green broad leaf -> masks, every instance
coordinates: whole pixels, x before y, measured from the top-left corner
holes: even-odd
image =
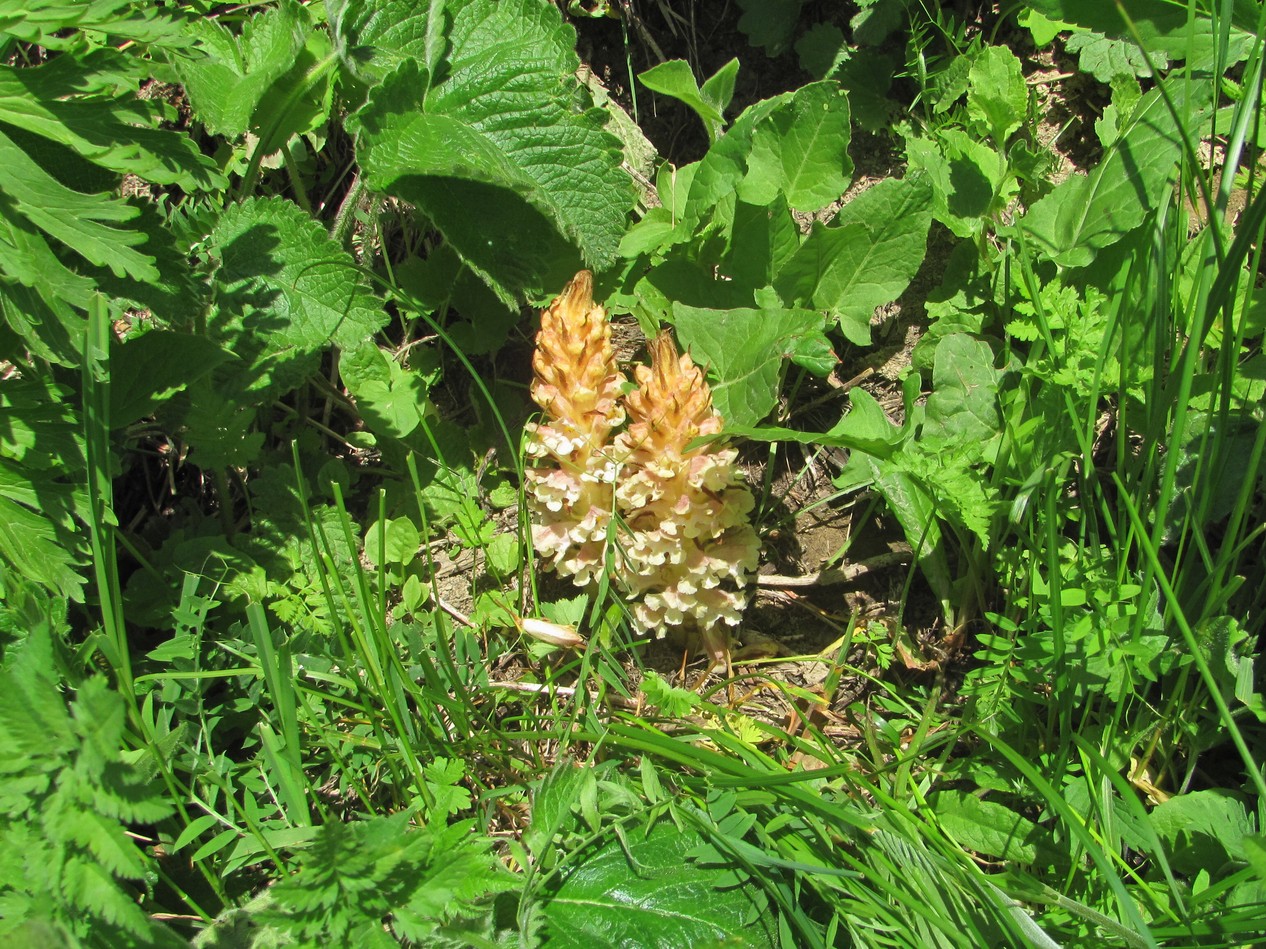
[[[727,280],[749,289],[754,293],[762,288],[771,286],[776,275],[795,253],[800,243],[800,232],[783,198],[779,195],[765,207],[738,201],[735,206],[729,251],[720,264],[719,273]]]
[[[103,193],[87,194],[67,188],[37,164],[8,136],[0,132],[0,188],[12,213],[56,239],[92,264],[108,267],[112,272],[139,280],[157,280],[159,275],[152,258],[133,248],[146,241],[143,234],[129,228],[115,226],[135,219],[140,212],[123,201]]]
[[[705,125],[710,141],[714,141],[724,128],[724,111],[732,98],[739,62],[736,58],[730,60],[700,87],[689,64],[683,60],[669,60],[639,74],[638,79],[649,89],[680,101],[689,107]]]
[[[899,462],[886,461],[862,452],[854,452],[845,468],[833,483],[838,487],[847,490],[869,485],[881,494],[888,508],[897,519],[914,553],[914,558],[930,585],[946,616],[953,615],[953,579],[938,517],[938,503],[917,478],[903,470]]]
[[[1001,424],[998,402],[998,388],[1002,373],[993,367],[994,353],[987,343],[963,334],[951,334],[940,340],[936,349],[933,373],[933,390],[927,401],[920,441],[933,443],[940,449],[952,447],[974,462],[984,458],[987,446],[999,437]]]
[[[378,434],[397,439],[404,439],[421,424],[431,406],[428,396],[431,384],[435,381],[438,361],[419,370],[403,366],[370,341],[343,355],[340,361],[340,375],[355,399],[359,413],[369,429]]]
[[[1018,24],[1029,31],[1033,39],[1034,45],[1039,49],[1051,43],[1061,32],[1072,29],[1072,25],[1058,20],[1053,20],[1032,8],[1021,11],[1017,18]]]
[[[1002,155],[985,143],[976,141],[965,132],[957,129],[943,129],[938,132],[935,139],[912,138],[907,141],[907,151],[911,168],[925,174],[932,187],[932,214],[959,237],[971,238],[980,234],[989,218],[1007,196],[1002,193],[1006,165]]]
[[[986,46],[974,60],[970,68],[967,92],[967,114],[988,130],[995,144],[1001,148],[1013,132],[1018,129],[1027,112],[1029,93],[1018,58],[1007,48],[1000,46]]]
[[[417,556],[421,543],[420,535],[416,525],[408,518],[395,518],[384,521],[376,521],[366,530],[363,546],[364,557],[372,566],[389,565],[407,566]],[[380,563],[380,548],[382,559]]]
[[[485,551],[489,568],[498,575],[504,577],[511,575],[519,568],[521,561],[521,546],[517,534],[503,533],[494,536],[486,546]]]
[[[1217,788],[1176,795],[1155,808],[1149,815],[1151,825],[1168,850],[1171,864],[1177,872],[1193,874],[1202,869],[1212,873],[1225,865],[1227,861],[1244,859],[1246,839],[1254,833],[1254,822],[1243,798],[1233,791]]]
[[[804,0],[739,0],[739,7],[744,11],[738,22],[738,29],[746,35],[751,46],[765,49],[767,57],[777,57],[789,47],[799,21]]]
[[[1141,224],[1147,214],[1160,207],[1172,193],[1181,146],[1181,133],[1157,90],[1146,93],[1123,129],[1112,150],[1087,176],[1072,176],[1032,206],[1014,227],[999,230],[1022,235],[1045,257],[1064,267],[1084,267],[1093,262],[1098,251],[1119,241]],[[1189,127],[1199,127],[1203,110],[1184,106],[1191,115]],[[1185,104],[1178,102],[1180,112]]]
[[[1095,32],[1076,32],[1065,43],[1065,52],[1077,54],[1079,71],[1090,74],[1103,83],[1110,83],[1119,76],[1148,77],[1152,71],[1144,54],[1132,41],[1112,39]],[[1157,64],[1161,68],[1166,64],[1162,62]]]
[[[293,136],[314,129],[328,117],[331,83],[319,73],[332,48],[327,34],[313,29],[307,9],[289,0],[276,7],[248,18],[239,37],[216,19],[198,17],[191,25],[198,44],[197,53],[179,59],[176,66],[195,112],[211,132],[235,138],[251,131],[267,133],[266,154]]]
[[[234,359],[233,355],[205,337],[167,330],[152,330],[120,343],[112,340],[110,401],[110,421],[113,428],[121,428],[153,413],[160,404],[227,361]]]
[[[633,198],[632,182],[621,169],[620,141],[605,131],[602,112],[575,108],[582,91],[575,81],[574,30],[563,25],[557,8],[543,0],[459,0],[446,6],[446,21],[404,0],[357,4],[356,14],[337,17],[336,28],[355,43],[373,45],[389,62],[394,56],[399,64],[371,92],[368,104],[352,119],[361,165],[372,187],[414,203],[463,257],[504,299],[544,295],[563,283],[577,267],[576,254],[597,270],[613,262]]]
[[[678,829],[671,821],[663,820],[647,831],[629,831],[621,839],[609,838],[597,848],[574,858],[543,906],[551,943],[564,949],[599,946],[624,945],[663,949],[671,947],[732,944],[753,947],[777,945],[769,919],[748,887],[730,885],[734,874],[728,866],[701,866],[686,860],[686,854],[707,842],[698,832]]]
[[[792,209],[807,212],[819,210],[839,198],[848,187],[854,167],[848,153],[850,138],[850,114],[848,96],[837,82],[824,81],[809,84],[795,91],[791,99],[774,110],[754,130],[748,162],[748,170],[740,185],[739,196],[743,201],[758,205],[769,205],[776,195],[783,194]]]
[[[805,347],[823,338],[823,318],[815,311],[789,309],[741,309],[717,310],[694,307],[675,302],[672,306],[672,317],[681,345],[688,350],[698,364],[709,368],[714,406],[726,422],[741,426],[753,426],[762,420],[776,404],[784,363]]]
[[[801,67],[815,79],[831,78],[838,67],[848,60],[851,54],[848,42],[839,27],[828,23],[818,23],[806,30],[794,46]]]
[[[842,209],[833,226],[817,225],[775,279],[774,286],[787,306],[823,309],[837,321],[846,338],[859,345],[870,344],[870,320],[876,308],[897,299],[921,266],[931,221],[932,196],[929,182],[922,178],[886,179],[857,197]]]
[[[968,850],[984,856],[1027,864],[1035,863],[1038,853],[1037,841],[1042,834],[1038,825],[1002,804],[965,792],[949,790],[937,793],[932,802],[939,823],[951,836]]]
[[[33,68],[0,67],[0,121],[67,147],[90,162],[118,174],[132,174],[156,184],[176,186],[189,192],[225,187],[226,182],[210,157],[204,156],[189,136],[157,127],[166,117],[161,103],[137,98],[134,80],[121,95],[114,82],[118,56],[101,53],[90,57],[61,56]]]
[[[1028,0],[1026,5],[1049,19],[1060,20],[1112,37],[1131,38],[1135,30],[1145,49],[1163,52],[1174,59],[1190,59],[1197,64],[1209,62],[1219,35],[1209,17],[1207,4],[1195,4],[1194,15],[1189,16],[1188,5],[1145,0],[1119,0],[1113,3],[1103,3],[1098,0]],[[1230,6],[1229,22],[1223,21],[1229,32],[1231,63],[1245,57],[1259,28],[1260,6],[1252,0],[1235,0]]]
[[[791,99],[793,93],[785,93],[750,105],[711,146],[702,160],[677,172],[690,174],[684,186],[678,181],[674,201],[664,205],[672,208],[676,222],[676,240],[686,241],[693,237],[700,224],[725,200],[733,196],[741,179],[745,176],[754,130],[769,114]],[[684,203],[679,200],[679,194],[685,194]]]
[[[877,401],[863,389],[855,388],[848,393],[852,409],[834,426],[827,432],[808,432],[773,426],[738,426],[727,423],[726,434],[761,441],[792,441],[800,443],[854,449],[880,459],[890,457],[908,435],[911,425],[897,426],[891,421]]]
[[[330,238],[323,227],[291,202],[278,199],[250,199],[226,209],[207,241],[208,252],[220,261],[214,279],[218,305],[208,322],[208,337],[238,356],[241,363],[232,365],[234,382],[246,392],[286,390],[301,383],[315,366],[318,352],[330,344],[355,351],[383,325],[387,318],[350,255]]]

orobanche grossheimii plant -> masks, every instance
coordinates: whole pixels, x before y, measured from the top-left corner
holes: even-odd
[[[743,588],[758,559],[757,537],[748,520],[755,503],[736,465],[737,452],[722,440],[723,420],[713,407],[709,387],[688,353],[682,355],[667,331],[650,342],[651,365],[633,370],[639,388],[620,399],[626,379],[617,367],[606,310],[593,302],[591,273],[582,270],[544,312],[536,346],[532,395],[544,414],[542,422],[530,426],[526,453],[540,464],[526,471],[534,547],[558,573],[584,587],[609,572],[634,603],[633,616],[641,630],[663,637],[671,629],[699,637],[706,652],[718,661],[727,654],[730,628],[737,626],[747,601]]]

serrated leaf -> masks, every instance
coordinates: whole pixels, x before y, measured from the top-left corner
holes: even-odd
[[[430,405],[428,394],[433,375],[404,366],[390,357],[371,341],[343,355],[340,361],[340,371],[344,382],[356,400],[357,408],[369,429],[378,434],[399,439],[407,437],[423,420]]]
[[[768,916],[764,914],[750,887],[732,887],[732,875],[727,867],[703,867],[688,861],[685,855],[706,842],[697,832],[679,829],[664,819],[647,832],[609,840],[568,867],[543,909],[549,925],[550,943],[566,949],[604,945],[631,945],[659,949],[689,945],[714,945],[732,941],[747,947],[776,945]]]
[[[355,118],[361,164],[373,186],[418,205],[472,267],[504,297],[542,294],[557,283],[563,270],[574,265],[574,246],[588,264],[598,269],[613,261],[633,195],[631,183],[620,169],[620,142],[604,130],[600,114],[574,110],[574,31],[562,24],[557,8],[540,0],[466,0],[446,6],[452,18],[443,63],[433,63],[437,76],[428,76],[416,61],[434,52],[429,14],[402,0],[381,0],[338,27],[361,42],[400,44],[386,54],[402,57],[394,72],[371,92],[369,103]]]
[[[245,391],[285,390],[299,384],[314,367],[317,352],[330,344],[355,350],[387,321],[384,313],[361,276],[352,257],[328,236],[324,228],[291,202],[278,199],[250,199],[226,209],[207,241],[208,250],[220,259],[215,278],[219,306],[208,324],[208,337],[240,357],[240,369],[234,366],[234,378]]]
[[[741,426],[756,425],[770,412],[776,403],[783,364],[807,343],[823,337],[823,318],[814,311],[790,309],[744,309],[714,310],[673,303],[672,316],[681,345],[690,351],[696,362],[709,368],[714,406],[726,422]]]
[[[504,534],[496,534],[487,545],[485,551],[489,567],[493,572],[503,577],[513,574],[519,568],[521,557],[521,549],[519,539],[515,534]]]
[[[159,276],[151,258],[133,248],[145,241],[144,235],[127,228],[114,226],[135,219],[139,212],[125,202],[105,194],[86,194],[67,188],[46,172],[6,135],[0,132],[0,187],[16,213],[63,243],[92,264],[108,267],[115,273],[139,280],[156,280]]]
[[[199,18],[190,25],[199,47],[196,53],[178,59],[177,68],[196,114],[213,133],[236,137],[252,130],[269,135],[262,145],[267,153],[294,135],[312,130],[328,116],[330,85],[328,75],[311,75],[331,53],[328,35],[313,30],[307,9],[287,0],[278,6],[248,18],[239,37],[216,19]]]
[[[1110,153],[1086,176],[1072,176],[1032,206],[1013,228],[1030,240],[1041,254],[1063,267],[1083,267],[1093,262],[1098,251],[1122,239],[1143,221],[1148,212],[1159,207],[1172,190],[1181,146],[1181,134],[1158,90],[1145,94]],[[1191,115],[1190,127],[1198,127],[1201,121],[1198,114]],[[1202,111],[1186,105],[1194,114]]]
[[[1131,41],[1111,39],[1099,33],[1089,32],[1076,32],[1065,43],[1066,52],[1077,54],[1079,70],[1090,74],[1103,83],[1110,83],[1119,76],[1148,77],[1152,71],[1142,51]],[[1162,69],[1166,64],[1162,62],[1155,65]]]
[[[15,503],[0,495],[0,557],[16,568],[21,575],[77,602],[83,602],[83,588],[85,581],[76,571],[79,562],[72,539],[61,534],[53,523],[42,514]]]
[[[111,354],[110,419],[113,428],[121,428],[151,414],[160,403],[225,362],[234,358],[233,354],[202,336],[163,330],[152,330],[120,343],[112,340]]]
[[[564,759],[559,761],[551,772],[543,780],[533,795],[531,825],[523,832],[522,843],[537,860],[544,862],[555,837],[569,821],[573,821],[572,808],[578,804],[584,775],[571,762]]]
[[[839,27],[828,23],[819,23],[811,27],[796,41],[795,48],[801,68],[816,79],[830,78],[838,67],[848,60],[850,51],[847,41]]]
[[[87,160],[119,174],[132,174],[156,184],[173,185],[190,192],[224,187],[226,182],[210,157],[204,156],[189,136],[157,127],[162,118],[158,104],[137,98],[132,87],[121,95],[112,82],[119,54],[112,50],[88,57],[61,56],[33,68],[0,67],[0,120],[68,147]]]
[[[922,263],[931,219],[931,187],[923,178],[900,179],[887,179],[857,197],[842,209],[834,226],[817,226],[774,280],[774,286],[787,306],[822,308],[837,319],[845,336],[861,346],[870,344],[870,320],[876,307],[894,301],[905,289]]]
[[[790,101],[784,102],[758,125],[753,134],[747,174],[741,182],[739,193],[741,199],[757,205],[768,205],[778,193],[785,195],[789,206],[797,211],[816,211],[837,199],[849,187],[853,166],[847,150],[850,140],[850,112],[847,94],[837,82],[824,81],[809,84],[795,91]]]

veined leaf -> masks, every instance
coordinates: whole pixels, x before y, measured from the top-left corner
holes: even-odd
[[[83,43],[83,35],[79,31],[88,30],[141,43],[162,42],[168,46],[181,42],[181,31],[185,24],[174,16],[170,9],[152,4],[140,4],[133,0],[42,0],[38,3],[31,3],[26,0],[0,0],[0,26],[5,34],[22,42],[36,44],[51,49],[69,49]]]
[[[543,909],[550,926],[550,944],[565,948],[601,945],[631,945],[650,947],[735,944],[754,947],[776,945],[769,918],[762,910],[756,887],[733,886],[733,870],[727,866],[702,866],[687,861],[685,855],[707,841],[695,831],[681,830],[665,819],[643,835],[622,840],[611,839],[568,869]]]
[[[140,280],[157,280],[159,275],[152,258],[132,249],[145,241],[145,236],[137,231],[110,226],[134,219],[139,212],[124,202],[104,194],[84,194],[66,187],[46,172],[7,136],[0,132],[0,191],[5,199],[13,203],[15,212],[59,240],[93,264],[109,267],[114,273]]]
[[[1083,267],[1094,261],[1097,251],[1120,240],[1142,223],[1147,213],[1159,207],[1172,190],[1182,135],[1158,90],[1153,90],[1143,97],[1111,151],[1088,176],[1072,176],[1031,207],[1011,230],[1023,233],[1045,257],[1064,267]],[[1190,127],[1199,127],[1201,119],[1194,114],[1189,121]]]
[[[294,387],[311,371],[317,352],[329,344],[351,349],[357,347],[386,323],[386,317],[360,275],[351,256],[330,239],[323,227],[292,203],[279,199],[253,199],[227,209],[208,239],[208,247],[221,261],[215,277],[219,305],[208,326],[209,337],[243,360],[233,375],[247,391]]]
[[[838,198],[847,189],[854,167],[847,151],[850,140],[850,112],[847,94],[835,81],[810,83],[798,90],[757,126],[753,134],[747,174],[740,186],[739,195],[742,200],[759,205],[768,205],[778,193],[785,195],[789,206],[797,211],[817,211]]]
[[[24,68],[0,67],[0,120],[69,147],[85,159],[119,174],[132,173],[147,181],[193,191],[223,187],[226,183],[212,159],[202,154],[191,137],[156,127],[162,118],[161,103],[135,98],[135,81],[122,90],[114,88],[119,78],[116,57],[93,56],[85,57],[60,56],[40,66]]]
[[[823,339],[823,317],[815,311],[777,308],[714,310],[674,303],[672,307],[673,321],[683,346],[690,350],[695,361],[707,367],[714,380],[711,384],[714,405],[725,420],[740,426],[752,426],[761,421],[775,406],[784,361]]]
[[[931,188],[923,178],[885,179],[843,207],[834,226],[817,226],[774,280],[774,286],[787,306],[822,308],[838,319],[843,335],[861,346],[870,344],[870,320],[876,307],[894,301],[904,290],[922,262],[931,216]]]
[[[270,153],[294,135],[315,129],[328,116],[331,83],[311,74],[332,51],[327,34],[313,29],[307,9],[287,0],[275,8],[248,20],[239,38],[216,20],[201,18],[192,24],[203,54],[183,57],[177,67],[195,111],[212,132],[234,137],[252,130],[269,134],[262,146]],[[310,77],[313,86],[306,90],[298,88]]]
[[[1027,5],[1051,20],[1061,20],[1110,36],[1129,37],[1125,16],[1133,25],[1148,50],[1162,50],[1174,59],[1190,58],[1199,62],[1213,50],[1217,38],[1210,19],[1211,0],[1201,0],[1194,4],[1194,27],[1189,26],[1188,4],[1164,2],[1157,0],[1119,0],[1113,3],[1104,3],[1099,0],[1028,0]],[[1231,4],[1230,33],[1234,63],[1246,55],[1258,28],[1260,6],[1253,0],[1236,0]]]
[[[564,280],[563,273],[576,264],[574,246],[589,266],[602,267],[613,261],[633,195],[630,179],[620,170],[620,147],[596,113],[577,110],[579,87],[571,77],[577,65],[572,28],[563,25],[556,8],[542,0],[464,0],[445,7],[452,20],[437,43],[438,16],[401,0],[382,0],[335,21],[340,36],[354,44],[370,45],[389,62],[396,56],[400,64],[370,95],[370,101],[355,118],[359,157],[371,186],[416,204],[462,256],[504,299],[540,294]],[[424,71],[417,63],[431,63],[432,71]]]

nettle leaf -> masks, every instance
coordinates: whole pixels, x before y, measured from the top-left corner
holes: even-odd
[[[318,352],[329,344],[354,350],[386,323],[387,318],[348,253],[330,238],[323,227],[291,202],[278,199],[250,199],[226,209],[208,239],[207,248],[220,261],[214,277],[218,305],[208,321],[208,336],[242,360],[232,368],[234,381],[248,392],[296,387],[315,366]]]
[[[807,350],[811,352],[825,342],[823,316],[812,310],[778,308],[714,310],[673,303],[672,316],[682,346],[688,349],[696,362],[707,367],[714,380],[711,384],[714,405],[725,420],[738,426],[753,426],[766,417],[776,404],[784,362]]]
[[[837,319],[846,338],[860,345],[870,344],[870,320],[876,307],[892,302],[904,291],[922,263],[931,221],[931,188],[925,178],[886,179],[845,205],[832,226],[817,225],[775,280],[774,286],[787,306],[821,308]]]
[[[988,129],[995,143],[1001,147],[1007,139],[1020,125],[1027,111],[1029,94],[1018,58],[1007,48],[999,46],[986,46],[971,64],[967,92],[967,114]]]
[[[110,421],[113,428],[121,428],[153,413],[158,405],[225,362],[234,359],[234,355],[203,336],[164,330],[153,330],[121,342],[111,339]]]
[[[850,112],[847,94],[837,82],[824,81],[809,84],[796,91],[790,100],[781,104],[755,130],[748,159],[748,171],[740,186],[739,195],[742,200],[759,205],[768,205],[778,193],[785,195],[789,206],[797,211],[816,211],[837,199],[846,190],[851,179],[853,165],[847,151],[850,140]]]
[[[268,131],[267,151],[294,135],[311,130],[327,117],[332,86],[328,78],[315,78],[307,90],[300,88],[332,51],[328,34],[313,29],[307,9],[289,0],[247,21],[239,37],[217,20],[201,17],[189,24],[199,48],[198,53],[181,57],[176,66],[195,112],[211,132],[235,138],[249,131]]]
[[[398,66],[370,92],[368,104],[352,119],[362,168],[372,187],[415,204],[470,266],[506,300],[525,295],[540,296],[565,280],[580,258],[598,269],[613,261],[633,199],[632,183],[621,169],[620,142],[604,130],[601,114],[577,109],[580,88],[571,77],[578,65],[572,28],[563,24],[558,9],[543,0],[466,0],[447,5],[446,56],[438,62],[436,36],[441,21],[406,0],[385,0],[358,8],[354,19],[344,16],[336,26],[351,42],[389,48],[386,53],[401,57]]]
[[[671,821],[662,820],[644,834],[609,837],[601,846],[577,859],[565,872],[548,897],[543,911],[549,927],[549,942],[564,949],[608,945],[631,945],[666,948],[687,945],[717,945],[772,946],[776,944],[768,915],[762,912],[752,888],[732,885],[733,870],[725,866],[704,867],[687,859],[687,854],[706,843],[705,838],[693,830],[679,830]]]
[[[1108,155],[1086,176],[1072,176],[1032,206],[1013,228],[1004,229],[1022,234],[1045,256],[1063,267],[1083,267],[1092,263],[1100,250],[1119,241],[1141,224],[1148,213],[1160,207],[1172,194],[1181,146],[1181,132],[1157,89],[1145,94]],[[1178,108],[1189,112],[1189,127],[1199,127],[1204,108],[1179,101]]]

